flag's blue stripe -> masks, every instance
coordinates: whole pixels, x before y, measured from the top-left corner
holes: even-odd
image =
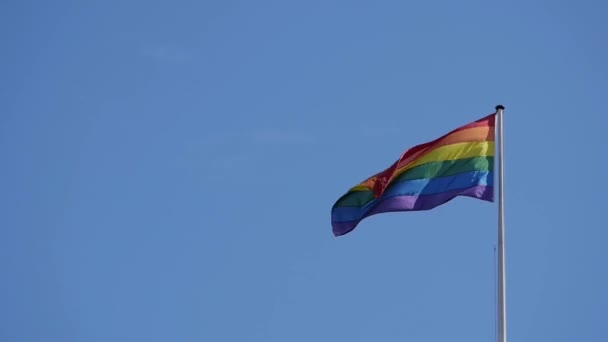
[[[379,199],[374,200],[362,207],[337,207],[332,210],[332,221],[339,222],[345,222],[357,220],[369,210],[378,202],[396,196],[406,196],[431,195],[460,189],[464,189],[480,185],[485,186],[493,186],[493,175],[492,171],[484,170],[482,171],[474,171],[462,173],[451,176],[438,178],[409,180],[391,184],[385,191]]]

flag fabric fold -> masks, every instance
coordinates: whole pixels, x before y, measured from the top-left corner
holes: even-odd
[[[332,229],[335,236],[345,235],[351,231],[365,218],[376,214],[401,211],[418,211],[432,209],[449,201],[458,196],[466,196],[493,202],[493,179],[495,124],[495,113],[453,130],[439,138],[430,142],[415,146],[406,150],[397,161],[388,168],[365,180],[352,188],[337,200],[331,210]]]

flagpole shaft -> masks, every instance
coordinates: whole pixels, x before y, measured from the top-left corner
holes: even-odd
[[[497,329],[497,342],[506,342],[506,280],[504,242],[504,176],[503,151],[504,153],[503,120],[504,108],[501,104],[496,107],[496,113],[498,137],[498,173],[497,177],[498,189],[498,235],[497,239],[498,269],[497,275],[498,279],[497,284]]]

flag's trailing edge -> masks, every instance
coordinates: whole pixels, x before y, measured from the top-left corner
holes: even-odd
[[[495,122],[495,113],[456,129],[433,141],[415,146],[405,151],[392,166],[358,184],[337,200],[332,208],[331,217],[334,236],[338,236],[346,234],[354,229],[361,220],[372,215],[389,212],[429,210],[445,203],[458,196],[467,196],[493,202],[493,181]]]

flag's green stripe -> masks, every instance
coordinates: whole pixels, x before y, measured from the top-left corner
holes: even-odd
[[[348,193],[343,196],[335,203],[334,207],[360,207],[368,203],[374,199],[373,191],[354,191]]]
[[[462,173],[480,170],[478,171],[493,170],[494,161],[492,157],[475,157],[464,159],[432,162],[415,167],[400,175],[390,183],[386,190],[400,182],[417,179],[425,179],[450,176]],[[374,199],[373,191],[353,191],[344,195],[335,203],[334,207],[359,207],[367,204]]]
[[[455,175],[460,173],[478,170],[492,170],[494,162],[493,157],[482,156],[480,157],[476,157],[464,159],[443,161],[432,162],[418,166],[400,175],[391,182],[391,184],[407,180],[441,177]]]

